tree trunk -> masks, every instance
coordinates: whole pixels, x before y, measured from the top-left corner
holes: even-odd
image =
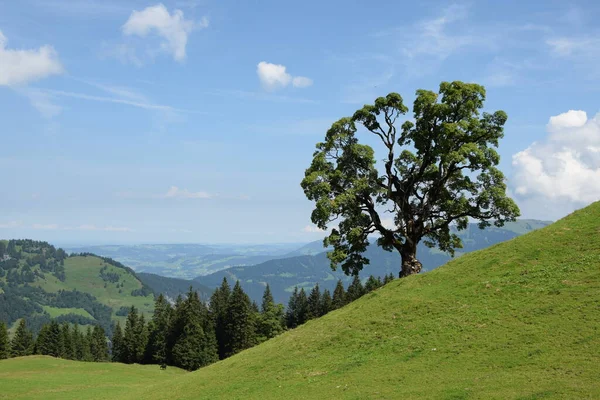
[[[416,257],[416,245],[405,243],[400,253],[401,255],[401,270],[399,274],[400,278],[406,277],[410,275],[419,273],[422,269],[422,265]]]

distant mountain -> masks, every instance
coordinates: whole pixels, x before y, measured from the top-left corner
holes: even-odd
[[[295,286],[304,287],[307,291],[317,283],[323,288],[333,289],[338,279],[342,279],[347,286],[351,278],[344,275],[341,270],[332,271],[321,241],[317,241],[307,245],[289,254],[309,254],[271,260],[254,266],[240,267],[233,267],[205,276],[197,277],[196,281],[213,288],[217,287],[225,276],[231,282],[240,281],[244,289],[252,299],[259,301],[268,282],[276,301],[286,304]],[[481,230],[473,223],[467,229],[459,233],[463,240],[464,248],[457,251],[456,256],[469,252],[482,249],[494,244],[508,240],[525,233],[538,229],[551,223],[547,221],[527,220],[520,220],[500,228],[491,227]],[[361,274],[363,280],[370,275],[383,276],[392,273],[397,277],[400,267],[400,258],[397,252],[388,252],[373,244],[367,248],[366,256],[370,261],[370,265],[366,266]],[[451,257],[447,254],[420,244],[417,254],[424,267],[423,271],[429,271],[447,262]],[[320,247],[322,252],[311,255]]]
[[[199,293],[201,300],[206,301],[209,299],[213,291],[214,290],[196,281],[165,277],[154,274],[146,273],[137,273],[138,278],[145,284],[151,288],[156,293],[161,293],[171,299],[175,299],[180,295],[185,295],[189,290],[190,286]]]
[[[34,331],[51,318],[81,325],[100,324],[109,333],[113,322],[117,320],[124,322],[127,309],[133,305],[147,315],[152,313],[154,305],[154,294],[151,288],[138,279],[134,271],[111,259],[99,257],[88,253],[70,256],[64,251],[44,242],[28,240],[0,241],[0,319],[10,326],[21,318],[25,318]]]
[[[111,258],[131,267],[136,271],[151,273],[174,278],[191,279],[200,275],[206,275],[232,266],[255,265],[276,258],[284,257],[288,253],[298,248],[302,244],[286,243],[284,244],[241,245],[168,244],[124,245],[89,246],[83,247],[67,247],[66,250],[77,253],[88,252]]]

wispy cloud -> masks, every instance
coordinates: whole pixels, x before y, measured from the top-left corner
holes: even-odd
[[[117,232],[134,232],[134,230],[130,228],[126,227],[116,226],[108,225],[110,226],[99,226],[92,224],[83,224],[75,226],[62,226],[58,224],[42,224],[36,223],[31,225],[31,229],[38,230],[51,230],[74,231],[94,231]]]
[[[321,229],[316,226],[312,225],[306,225],[303,229],[302,227],[302,232],[309,233],[325,233],[326,231]]]
[[[22,226],[22,223],[18,221],[7,221],[9,222],[0,223],[0,229],[8,229],[17,228]]]
[[[163,197],[167,198],[190,199],[206,199],[211,198],[214,196],[206,192],[201,191],[197,192],[191,192],[186,189],[181,189],[176,186],[171,186]]]
[[[15,89],[16,92],[26,97],[34,108],[45,118],[52,118],[58,115],[62,112],[62,107],[56,103],[56,96],[43,90],[27,87],[21,87]]]
[[[240,99],[249,99],[261,101],[278,102],[313,104],[318,104],[319,102],[312,99],[273,94],[271,93],[236,90],[219,89],[211,91],[205,92],[206,94],[224,97],[236,97]]]

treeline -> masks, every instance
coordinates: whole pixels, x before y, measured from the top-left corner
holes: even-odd
[[[34,341],[33,333],[28,328],[24,319],[21,319],[13,338],[9,341],[6,324],[0,321],[0,359],[24,356],[35,354],[40,355],[48,355],[73,360],[102,362],[109,360],[109,348],[104,330],[97,324],[92,329],[89,325],[86,331],[80,331],[77,324],[73,326],[66,322],[60,325],[57,321],[53,321],[43,326]]]
[[[33,282],[37,276],[43,277],[43,273],[51,273],[63,282],[65,278],[64,261],[67,257],[66,251],[58,249],[46,242],[30,240],[26,240],[18,240],[0,241],[0,277],[6,276],[8,282],[14,285]],[[39,266],[39,272],[31,269],[36,266]]]
[[[354,276],[353,280],[345,291],[342,281],[339,279],[332,295],[326,288],[322,293],[317,282],[308,295],[302,287],[299,291],[296,286],[289,300],[285,316],[286,326],[290,329],[294,328],[302,324],[311,319],[321,317],[329,312],[339,308],[386,284],[394,279],[393,274],[389,274],[382,279],[370,275],[364,286],[358,276]]]
[[[321,291],[317,283],[307,295],[304,289],[294,289],[285,312],[283,305],[274,302],[270,287],[266,286],[260,306],[251,300],[237,281],[232,290],[226,277],[212,295],[208,304],[202,301],[191,286],[185,298],[180,295],[172,306],[162,293],[156,298],[153,317],[149,321],[132,306],[128,311],[125,326],[117,323],[113,330],[112,339],[108,347],[105,331],[99,324],[84,333],[66,323],[51,322],[43,326],[35,341],[31,332],[26,327],[25,319],[21,319],[13,340],[9,344],[5,324],[0,324],[0,356],[19,356],[33,354],[45,354],[69,359],[91,361],[110,361],[128,363],[171,365],[191,371],[228,357],[276,336],[288,329],[292,329],[311,319],[322,316],[351,302],[395,279],[391,274],[382,279],[370,276],[364,286],[356,275],[346,290],[340,279],[332,295],[328,290]]]
[[[212,295],[209,304],[202,302],[196,291],[190,290],[185,298],[179,296],[173,306],[160,294],[156,300],[153,318],[146,323],[144,316],[139,314],[135,306],[130,309],[124,329],[119,324],[115,327],[112,339],[112,361],[130,363],[171,365],[190,370],[194,370],[230,356],[275,336],[284,331],[285,327],[283,305],[275,304],[268,285],[265,290],[261,307],[251,301],[238,282],[232,290],[225,278],[221,286]]]

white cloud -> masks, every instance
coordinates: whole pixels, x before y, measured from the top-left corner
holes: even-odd
[[[17,228],[21,226],[22,225],[20,222],[16,221],[11,221],[4,223],[0,223],[0,229],[6,229]]]
[[[321,229],[316,226],[312,225],[306,225],[302,230],[303,232],[308,233],[323,233],[327,231]]]
[[[547,126],[548,135],[544,141],[534,143],[524,150],[514,155],[512,162],[514,170],[513,186],[515,194],[524,198],[538,198],[542,203],[548,201],[567,202],[574,206],[587,204],[600,199],[600,113],[590,120],[584,111],[571,110],[557,116],[551,117]]]
[[[178,111],[183,112],[184,110],[174,108],[169,106],[151,103],[138,100],[139,101],[130,100],[122,98],[114,98],[101,96],[91,95],[80,93],[57,90],[43,90],[44,92],[55,96],[76,98],[77,99],[87,100],[101,102],[107,102],[121,104],[151,110],[174,111]]]
[[[23,85],[53,75],[61,74],[64,70],[53,47],[48,45],[43,46],[38,49],[24,50],[6,49],[7,39],[0,30],[0,86],[6,86]]]
[[[596,55],[600,52],[600,38],[587,36],[585,37],[561,37],[550,39],[546,41],[547,44],[555,55],[564,57],[573,56],[581,56],[586,57]]]
[[[73,228],[64,228],[67,230],[72,230],[93,231],[97,231],[120,232],[132,232],[134,231],[130,228],[126,227],[117,227],[111,226],[99,227],[95,225],[91,224],[86,224]]]
[[[296,77],[293,77],[292,84],[294,87],[303,88],[311,86],[313,84],[313,80],[309,78],[300,76]]]
[[[205,199],[213,197],[211,194],[202,191],[198,192],[191,192],[186,189],[180,189],[176,186],[171,186],[167,192],[163,197],[168,198],[196,199]]]
[[[39,230],[55,230],[59,229],[59,225],[55,224],[39,224],[35,223],[37,224],[32,224],[32,229]]]
[[[152,33],[154,33],[163,39],[160,46],[161,50],[171,53],[176,61],[183,61],[186,57],[186,48],[188,37],[195,28],[200,29],[207,28],[209,24],[208,18],[204,17],[197,23],[191,20],[185,19],[183,11],[177,9],[171,14],[163,4],[156,4],[158,5],[148,7],[141,11],[133,11],[126,23],[122,27],[123,33],[128,36],[133,36],[146,37]]]
[[[273,91],[284,88],[292,84],[293,87],[304,88],[312,85],[313,83],[312,79],[306,77],[298,76],[295,77],[288,73],[286,66],[279,64],[275,64],[263,61],[257,64],[257,74],[264,89],[268,91]]]
[[[47,118],[51,118],[56,116],[62,112],[62,107],[54,102],[55,96],[50,93],[43,90],[32,88],[21,88],[16,90],[18,93],[28,98],[32,106],[39,111],[41,115]]]

